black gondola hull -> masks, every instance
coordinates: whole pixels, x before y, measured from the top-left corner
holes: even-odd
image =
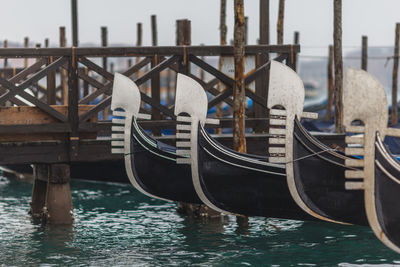
[[[294,180],[296,189],[303,203],[315,213],[328,219],[340,222],[361,225],[368,225],[368,221],[366,215],[364,205],[364,192],[361,190],[345,190],[345,182],[350,180],[345,178],[345,156],[335,152],[329,151],[330,149],[322,144],[308,133],[296,118],[294,126],[293,149],[293,160]]]
[[[150,195],[167,200],[199,204],[203,203],[198,197],[194,188],[191,177],[191,170],[190,165],[177,165],[176,160],[179,156],[175,155],[176,148],[164,144],[151,138],[133,121],[131,129],[131,152],[130,163],[134,178],[141,188]]]
[[[225,211],[248,216],[258,216],[291,219],[302,220],[314,220],[314,218],[307,214],[297,206],[291,196],[287,185],[284,167],[274,167],[250,162],[235,156],[230,156],[220,150],[221,146],[213,139],[214,145],[207,141],[211,139],[203,129],[198,134],[198,167],[199,179],[202,190],[205,195],[210,202],[217,207]],[[244,155],[236,152],[236,155]],[[220,147],[216,148],[215,144]]]

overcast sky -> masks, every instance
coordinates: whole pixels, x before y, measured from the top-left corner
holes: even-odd
[[[136,44],[136,22],[143,22],[143,45],[150,45],[150,16],[156,13],[158,22],[159,45],[174,45],[175,39],[175,19],[190,18],[192,25],[192,44],[207,44],[214,45],[219,43],[219,16],[220,0],[78,0],[79,32],[79,39],[80,43],[90,42],[100,44],[100,26],[108,26],[109,36],[109,43],[117,43]],[[42,42],[46,38],[50,38],[51,45],[58,45],[58,26],[66,26],[68,43],[71,39],[71,25],[70,0],[14,0],[12,1],[2,1],[2,13],[0,17],[0,39],[7,39],[11,41],[22,41],[25,36],[29,36],[34,43]],[[343,46],[352,48],[360,46],[362,35],[369,35],[369,46],[392,46],[394,42],[394,35],[395,23],[400,21],[400,0],[343,0]],[[293,31],[299,31],[303,54],[326,54],[326,47],[333,41],[333,0],[286,0],[284,31],[284,43],[291,43],[293,39]],[[259,0],[245,0],[245,15],[249,17],[249,44],[255,44],[258,37],[259,7]],[[271,23],[271,42],[276,43],[276,25],[279,0],[270,0]],[[233,38],[233,0],[228,0],[227,11],[228,40]]]

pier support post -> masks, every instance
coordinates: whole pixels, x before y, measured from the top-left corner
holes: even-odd
[[[70,168],[68,164],[36,164],[34,167],[35,182],[32,194],[31,213],[34,218],[41,219],[42,223],[57,224],[72,224],[74,219],[72,211],[73,209],[70,185]]]

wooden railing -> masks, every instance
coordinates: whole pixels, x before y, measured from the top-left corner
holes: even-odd
[[[175,46],[173,47],[119,47],[97,48],[59,48],[25,49],[15,48],[0,49],[0,58],[33,58],[37,60],[28,67],[9,68],[0,72],[0,107],[13,106],[25,106],[27,101],[32,104],[52,118],[55,122],[45,124],[29,125],[0,125],[0,133],[67,133],[73,150],[73,143],[79,140],[79,132],[87,132],[106,133],[110,131],[110,124],[106,118],[97,122],[90,122],[89,119],[96,117],[110,107],[113,79],[115,75],[95,62],[106,57],[127,58],[137,58],[136,64],[117,71],[132,78],[139,86],[151,81],[151,94],[142,89],[143,112],[152,114],[152,121],[142,123],[144,127],[159,133],[160,128],[172,128],[174,123],[173,105],[163,105],[160,101],[160,73],[168,68],[175,72],[183,73],[193,78],[202,84],[207,92],[212,95],[207,106],[211,108],[222,102],[232,106],[232,96],[234,80],[208,63],[201,57],[214,56],[233,56],[233,46]],[[294,69],[296,65],[296,55],[301,48],[297,45],[270,46],[264,45],[246,46],[245,52],[247,56],[251,55],[258,57],[267,55],[285,63]],[[266,73],[269,66],[266,62],[261,62],[258,67],[246,74],[245,79],[246,86]],[[266,100],[263,95],[246,87],[246,96],[256,104],[266,109]],[[191,71],[191,65],[195,65],[213,77],[205,81]],[[56,110],[53,105],[61,105],[68,102],[68,114],[66,115]],[[78,104],[93,104],[90,109],[80,114]],[[67,91],[63,93],[63,81],[66,78],[68,82]],[[249,119],[249,125],[256,124],[261,118]],[[216,87],[221,82],[225,88],[221,93]],[[261,90],[267,90],[267,83],[263,82]],[[249,116],[254,116],[253,110],[247,110]],[[230,127],[229,119],[222,126]],[[25,90],[29,88],[33,91],[33,95]],[[42,84],[46,80],[46,86]],[[92,88],[89,93],[88,87]]]

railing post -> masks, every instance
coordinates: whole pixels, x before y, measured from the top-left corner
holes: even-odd
[[[77,159],[78,155],[79,134],[78,133],[79,122],[78,99],[78,69],[77,64],[78,66],[78,61],[75,52],[75,47],[72,47],[71,56],[69,59],[68,74],[68,82],[69,86],[68,95],[68,110],[69,120],[71,131],[69,138],[69,155],[71,161]]]

